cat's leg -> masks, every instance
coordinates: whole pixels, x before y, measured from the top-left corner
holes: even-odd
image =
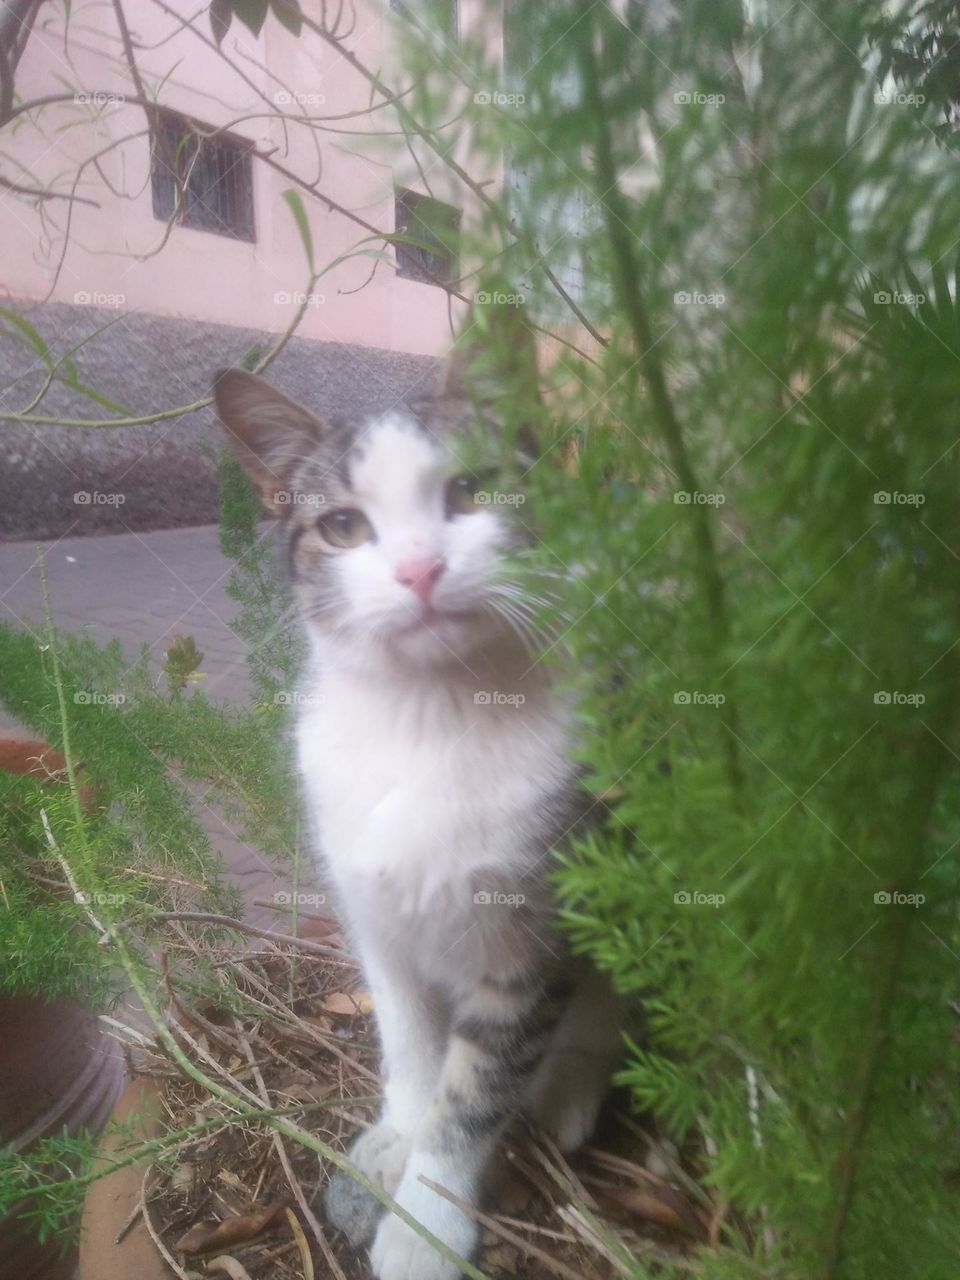
[[[575,1151],[593,1132],[601,1106],[609,1088],[610,1076],[620,1055],[622,1042],[619,1026],[618,1001],[606,977],[591,969],[581,976],[528,1091],[528,1108],[535,1122],[554,1139],[562,1152]]]
[[[391,1196],[400,1182],[418,1124],[430,1109],[441,1067],[445,1032],[443,1012],[423,983],[396,955],[382,955],[370,947],[364,949],[366,979],[371,993],[380,1036],[385,1083],[384,1104],[380,1120],[361,1134],[348,1153],[351,1162]],[[384,1211],[381,1203],[344,1171],[332,1176],[324,1198],[327,1220],[345,1234],[354,1246],[369,1242]]]
[[[513,981],[489,979],[480,982],[472,995],[458,1004],[453,1016],[450,1040],[433,1103],[418,1132],[395,1197],[399,1204],[457,1254],[468,1258],[475,1248],[479,1229],[465,1213],[425,1185],[421,1178],[429,1179],[469,1203],[475,1204],[496,1139],[541,1059],[570,994],[569,982],[546,983],[541,977],[521,975]],[[377,1280],[454,1280],[460,1270],[392,1212],[381,1222],[370,1256]]]

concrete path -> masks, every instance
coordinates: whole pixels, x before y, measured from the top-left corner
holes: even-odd
[[[214,526],[153,532],[67,538],[43,544],[54,622],[63,629],[85,629],[100,644],[116,637],[132,660],[145,642],[158,668],[175,634],[192,635],[204,656],[201,669],[207,674],[202,686],[208,698],[241,701],[251,692],[245,665],[245,643],[230,627],[237,608],[225,592],[233,562],[221,555]],[[239,839],[215,810],[198,801],[197,813],[215,846],[223,853],[232,879],[241,890],[251,923],[286,930],[285,915],[258,904],[290,889],[288,874],[269,865],[259,852]],[[44,615],[35,543],[0,543],[0,619],[35,630]],[[18,731],[20,727],[0,708],[0,735]]]

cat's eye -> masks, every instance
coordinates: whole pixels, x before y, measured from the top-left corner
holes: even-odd
[[[472,514],[483,505],[482,483],[479,477],[468,475],[460,475],[447,482],[445,493],[445,506],[447,518],[457,514]]]
[[[321,516],[317,522],[317,526],[323,537],[330,545],[341,548],[353,548],[373,539],[373,529],[367,517],[357,509],[343,508]]]

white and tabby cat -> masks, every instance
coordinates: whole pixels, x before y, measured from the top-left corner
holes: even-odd
[[[271,512],[283,519],[286,558],[310,641],[311,656],[298,728],[300,770],[318,850],[372,994],[383,1050],[385,1093],[381,1120],[356,1142],[350,1157],[435,1235],[464,1257],[473,1251],[479,1229],[462,1211],[424,1184],[421,1175],[475,1204],[496,1138],[512,1113],[523,1107],[568,1151],[592,1131],[619,1042],[612,995],[597,974],[572,958],[552,923],[550,854],[591,806],[578,791],[571,752],[575,718],[556,668],[536,660],[538,578],[523,575],[523,550],[530,536],[514,505],[477,501],[477,488],[502,489],[503,482],[478,477],[526,470],[533,459],[508,442],[494,394],[467,396],[464,377],[474,357],[462,351],[451,360],[440,394],[359,424],[328,425],[251,374],[228,369],[216,381],[216,406],[234,447]],[[327,1217],[356,1243],[373,1239],[371,1261],[378,1280],[450,1280],[458,1269],[344,1174],[334,1176],[326,1194]]]

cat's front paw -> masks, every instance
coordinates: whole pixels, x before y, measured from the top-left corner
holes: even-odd
[[[372,1238],[384,1209],[380,1201],[345,1172],[337,1171],[332,1177],[324,1195],[324,1205],[328,1222],[346,1235],[352,1246],[358,1247]],[[399,1185],[410,1148],[410,1140],[388,1124],[380,1123],[365,1131],[349,1151],[349,1159],[367,1176],[391,1196]]]
[[[462,1274],[458,1266],[447,1259],[403,1221],[391,1213],[380,1224],[371,1253],[372,1270],[378,1280],[454,1280]],[[454,1206],[443,1201],[428,1212],[409,1210],[422,1224],[460,1256],[469,1259],[477,1244],[478,1230],[474,1223]]]

